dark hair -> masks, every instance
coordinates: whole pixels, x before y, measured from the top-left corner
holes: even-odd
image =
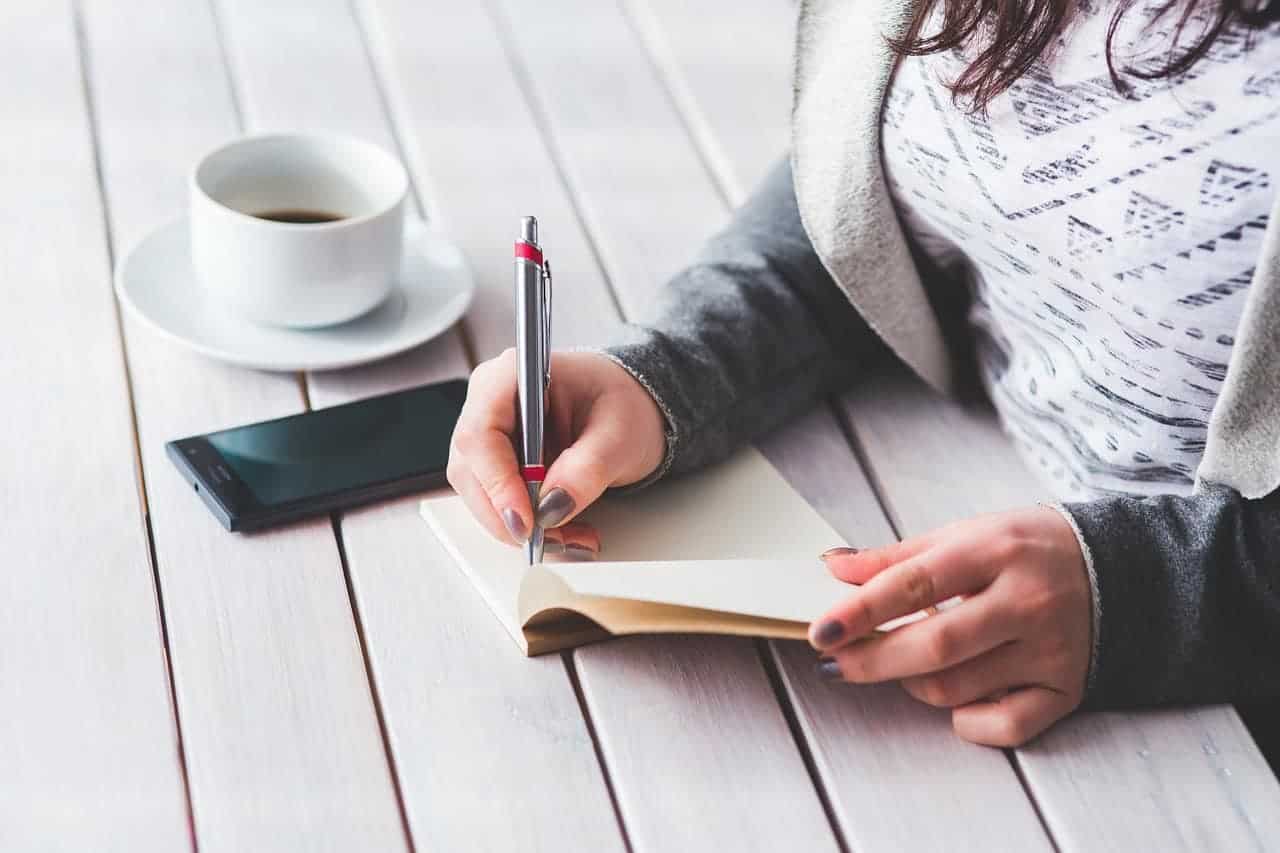
[[[926,55],[964,47],[974,52],[973,59],[949,85],[955,101],[967,100],[971,110],[981,113],[995,96],[1005,91],[1053,48],[1081,10],[1087,7],[1087,0],[922,0],[903,38],[889,40],[891,46],[901,57]],[[1280,19],[1280,0],[1164,0],[1146,26],[1150,27],[1173,13],[1178,15],[1168,58],[1160,62],[1144,62],[1122,71],[1144,81],[1174,76],[1189,70],[1228,28],[1240,23],[1249,33]],[[1128,13],[1136,0],[1119,0],[1107,30],[1105,55],[1111,80],[1122,93],[1128,89],[1114,61],[1113,42],[1122,19]],[[1178,50],[1185,28],[1200,12],[1202,33],[1184,49]],[[942,24],[939,32],[926,36],[921,34],[940,3]]]

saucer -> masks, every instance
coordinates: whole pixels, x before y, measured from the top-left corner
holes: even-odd
[[[219,304],[201,288],[191,267],[189,220],[185,217],[152,231],[132,247],[116,268],[116,293],[122,304],[138,319],[167,338],[206,356],[240,366],[271,371],[331,370],[382,359],[424,343],[449,329],[466,311],[474,289],[472,274],[459,248],[440,233],[415,220],[406,222],[401,274],[388,299],[366,314],[338,325],[306,329],[281,328],[255,324]]]

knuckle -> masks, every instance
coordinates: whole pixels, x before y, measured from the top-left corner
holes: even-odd
[[[451,465],[455,457],[460,456],[464,457],[475,452],[478,448],[481,440],[480,435],[477,431],[459,423],[452,439],[452,445],[453,451],[450,456]]]
[[[463,464],[458,460],[456,456],[451,455],[449,462],[446,468],[446,478],[448,482],[456,491],[460,490],[465,478],[464,477],[465,468]]]
[[[919,610],[936,603],[936,586],[928,566],[920,561],[910,565],[906,572],[904,580],[904,587],[908,602],[911,610]]]
[[[993,537],[990,547],[991,551],[989,559],[1000,567],[1019,562],[1026,556],[1026,541],[1007,529],[1001,531],[997,536]]]
[[[1055,593],[1039,584],[1028,584],[1026,589],[1020,592],[1016,608],[1024,623],[1034,629],[1038,635],[1047,636],[1046,629],[1059,611],[1059,601]]]
[[[611,478],[609,472],[609,465],[602,455],[594,449],[579,448],[575,453],[573,461],[577,474],[584,482],[606,486]]]
[[[846,615],[846,624],[854,626],[854,633],[864,633],[876,627],[877,618],[871,605],[864,597],[855,597],[848,605]]]
[[[1015,712],[1003,711],[996,717],[995,733],[1002,746],[1011,747],[1021,746],[1029,739],[1030,727],[1027,721]]]
[[[949,689],[944,680],[936,676],[926,676],[919,679],[916,686],[919,698],[925,703],[935,707],[949,707],[952,703]]]
[[[494,469],[486,472],[478,479],[483,490],[492,500],[504,495],[513,488],[513,479],[508,472],[498,469]]]
[[[857,653],[847,653],[836,656],[844,680],[855,683],[865,683],[873,680],[865,656]]]
[[[926,640],[925,649],[926,663],[936,670],[951,664],[955,655],[957,645],[954,632],[946,627],[935,627]]]
[[[471,375],[473,382],[483,385],[489,381],[501,377],[515,377],[510,368],[514,363],[516,354],[514,348],[508,348],[499,355],[481,362],[472,370]]]

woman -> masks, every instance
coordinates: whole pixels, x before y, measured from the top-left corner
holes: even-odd
[[[551,466],[538,507],[530,507],[512,448],[514,368],[510,353],[478,367],[454,438],[449,480],[495,537],[519,543],[533,524],[563,527],[607,488],[642,484],[708,464],[894,355],[937,389],[950,393],[973,365],[1026,461],[1064,503],[966,520],[883,549],[835,548],[822,555],[838,578],[862,585],[810,630],[822,674],[855,682],[896,680],[921,701],[950,708],[957,733],[985,745],[1021,745],[1084,702],[1095,709],[1175,702],[1259,702],[1280,699],[1280,268],[1280,225],[1272,224],[1273,175],[1280,166],[1280,53],[1277,4],[1247,7],[1239,0],[1176,0],[1163,6],[1031,0],[826,0],[804,4],[799,27],[792,151],[691,267],[671,281],[656,317],[602,352],[556,354],[552,423],[565,448]],[[964,603],[870,643],[852,643],[877,624],[960,594]]]

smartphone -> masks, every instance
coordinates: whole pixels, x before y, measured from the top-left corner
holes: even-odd
[[[178,469],[225,528],[231,531],[259,530],[316,515],[443,485],[451,436],[465,398],[466,380],[455,380],[397,392],[337,406],[169,442],[165,448]]]

